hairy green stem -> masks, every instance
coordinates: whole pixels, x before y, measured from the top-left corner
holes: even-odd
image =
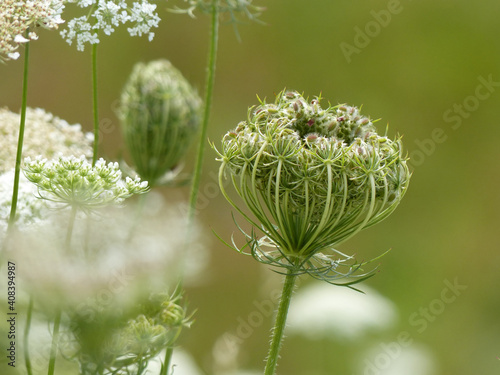
[[[93,153],[92,166],[95,166],[97,159],[99,140],[99,127],[98,104],[97,77],[97,44],[92,44],[92,79],[93,101],[93,110],[94,132],[94,138]]]
[[[27,373],[27,375],[32,375],[32,370],[29,349],[29,335],[31,324],[32,319],[33,303],[34,305],[33,297],[34,296],[30,295],[28,309],[27,308],[27,313],[26,324],[23,337],[24,345],[23,351],[24,351],[25,364]]]
[[[285,279],[281,299],[279,305],[275,323],[272,333],[271,343],[265,369],[264,375],[274,375],[278,359],[285,328],[287,316],[293,291],[294,286],[297,276],[294,270],[289,269]]]
[[[19,182],[21,167],[22,151],[23,147],[26,116],[27,101],[28,79],[29,53],[30,49],[30,44],[28,41],[25,45],[25,53],[23,77],[22,96],[22,102],[20,120],[20,124],[17,149],[15,171],[14,182],[10,214],[7,231],[7,235],[10,233],[14,226],[16,218],[18,194],[19,188]],[[29,28],[26,32],[26,38],[28,38]]]
[[[203,158],[205,147],[207,130],[212,102],[213,92],[215,78],[216,58],[217,54],[218,36],[219,21],[218,8],[218,0],[212,0],[212,11],[210,45],[207,69],[207,74],[205,92],[204,114],[199,139],[198,151],[196,163],[194,171],[189,203],[188,222],[191,223],[195,213],[202,168]]]

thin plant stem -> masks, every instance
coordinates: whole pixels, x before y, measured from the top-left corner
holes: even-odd
[[[97,44],[92,44],[92,79],[93,101],[93,110],[94,132],[94,138],[93,153],[92,166],[95,166],[97,160],[99,141],[99,127],[98,104],[97,76]]]
[[[34,300],[33,302],[33,297],[34,296],[30,295],[28,309],[27,308],[27,313],[26,324],[23,337],[24,345],[24,351],[25,363],[27,374],[28,375],[32,375],[32,370],[29,349],[29,334],[31,325],[33,308]]]
[[[191,233],[192,226],[196,208],[197,199],[201,177],[201,174],[208,126],[211,110],[215,77],[218,42],[219,19],[218,0],[212,0],[211,19],[211,28],[209,46],[209,51],[207,65],[207,73],[205,87],[205,94],[203,118],[199,137],[197,154],[190,194],[187,221],[186,246],[187,246]],[[163,365],[160,375],[168,375],[168,371],[173,353],[173,346],[167,347]],[[180,266],[181,274],[179,278],[178,288],[182,288],[183,280],[183,273],[184,267]],[[184,262],[185,252],[184,252],[181,261]]]
[[[71,237],[72,237],[75,220],[76,218],[77,208],[76,206],[72,206],[72,207],[69,220],[68,227],[65,240],[65,249],[68,254],[70,253],[71,249]]]
[[[56,358],[57,358],[57,350],[59,335],[59,329],[61,320],[62,312],[61,310],[58,310],[54,321],[54,325],[52,339],[50,354],[49,364],[48,369],[48,375],[52,375],[54,374]],[[77,210],[76,206],[73,206],[71,211],[69,220],[68,227],[65,239],[65,249],[66,253],[69,253],[71,246],[71,239],[74,227],[76,216]]]
[[[56,358],[57,354],[57,347],[58,343],[59,331],[60,324],[62,312],[59,310],[56,314],[56,316],[54,322],[54,326],[51,346],[50,357],[48,371],[48,375],[52,375],[54,374]]]
[[[293,269],[289,269],[285,279],[281,299],[279,305],[275,323],[272,333],[271,343],[265,369],[264,375],[274,375],[278,360],[286,323],[287,316],[295,282],[297,277],[297,275]]]
[[[166,350],[164,362],[162,367],[160,375],[168,375],[168,370],[170,366],[171,359],[173,354],[173,346],[168,346]]]
[[[22,151],[23,147],[25,127],[27,102],[28,80],[28,73],[30,44],[28,41],[25,45],[24,68],[23,75],[22,100],[20,122],[16,160],[14,182],[10,214],[7,231],[7,236],[12,230],[14,226],[16,218],[18,196],[19,186],[19,182],[21,167]],[[29,28],[26,32],[26,38],[28,38]]]
[[[204,111],[203,120],[200,132],[197,158],[193,176],[190,196],[188,216],[188,226],[191,225],[195,212],[198,192],[200,183],[202,166],[206,140],[207,131],[211,108],[212,102],[215,77],[216,63],[218,40],[219,17],[218,10],[218,0],[213,0],[212,2],[210,46],[208,60],[205,92]]]
[[[8,239],[15,226],[15,225],[19,187],[19,182],[21,170],[21,164],[26,118],[27,100],[28,82],[29,62],[30,44],[28,41],[25,45],[24,68],[23,73],[22,96],[19,133],[18,138],[14,179],[11,207],[6,236]],[[23,336],[24,344],[24,354],[26,367],[28,375],[32,375],[31,366],[28,343],[31,321],[31,314],[33,307],[33,300],[30,295],[26,326]],[[26,38],[28,38],[29,28],[26,32]]]

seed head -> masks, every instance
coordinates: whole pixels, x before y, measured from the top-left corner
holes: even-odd
[[[410,175],[402,153],[400,139],[394,140],[378,135],[371,119],[362,115],[356,107],[344,105],[322,109],[319,96],[310,102],[297,92],[281,92],[274,103],[263,103],[249,110],[247,121],[239,124],[237,128],[224,136],[218,160],[222,163],[220,169],[220,187],[227,200],[255,227],[264,231],[264,237],[258,238],[254,232],[246,237],[252,253],[259,261],[311,274],[316,277],[327,278],[326,274],[333,270],[333,279],[351,275],[352,267],[344,274],[337,269],[348,257],[333,248],[363,229],[381,221],[395,209],[406,191]],[[243,210],[224,190],[224,178],[229,176],[237,193],[256,218],[250,218]],[[327,254],[333,252],[337,258]]]

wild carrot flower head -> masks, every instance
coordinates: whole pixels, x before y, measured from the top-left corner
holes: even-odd
[[[138,36],[147,35],[150,41],[154,38],[154,34],[151,30],[159,25],[160,19],[156,11],[156,5],[147,0],[136,1],[122,0],[68,0],[67,3],[75,3],[79,7],[84,9],[82,16],[74,18],[68,22],[66,29],[61,32],[62,37],[71,45],[75,40],[78,51],[83,51],[86,43],[93,44],[100,43],[99,33],[103,33],[109,35],[113,33],[118,26],[125,24],[130,25],[127,30],[131,36]]]
[[[46,209],[43,201],[35,198],[36,187],[21,175],[19,181],[16,219],[19,229],[25,230],[32,225],[41,221],[45,213]],[[4,173],[0,173],[0,242],[2,241],[6,231],[11,209],[12,195],[14,176],[14,171],[13,169]]]
[[[0,3],[0,62],[10,59],[17,59],[20,54],[16,51],[19,46],[32,40],[39,39],[35,31],[37,26],[49,29],[57,29],[58,25],[64,22],[60,16],[64,6],[64,0],[2,0]],[[29,30],[28,36],[25,34]]]
[[[79,124],[70,125],[68,122],[53,115],[40,108],[27,108],[26,117],[26,125],[23,149],[23,156],[34,158],[40,154],[47,158],[55,158],[60,153],[66,156],[73,155],[84,155],[87,157],[92,157],[92,149],[93,135],[90,133],[84,133]],[[12,112],[5,108],[0,108],[0,173],[8,171],[14,168],[15,164],[20,118],[19,114]]]
[[[39,198],[60,204],[64,207],[68,206],[75,207],[86,212],[111,204],[119,204],[125,199],[135,194],[141,194],[147,192],[149,188],[146,181],[142,181],[138,178],[132,180],[128,176],[124,182],[121,178],[122,174],[117,163],[106,163],[101,157],[94,166],[88,163],[84,156],[77,158],[73,156],[67,157],[59,156],[58,160],[48,161],[39,157],[32,161],[29,157],[25,159],[23,170],[26,178],[37,186]]]
[[[310,101],[298,93],[285,91],[278,94],[275,103],[262,103],[249,109],[248,118],[223,137],[222,148],[218,152],[221,163],[219,176],[220,186],[227,200],[256,228],[260,228],[264,233],[264,237],[258,239],[253,231],[247,238],[253,256],[263,262],[308,273],[315,277],[335,279],[352,274],[353,267],[343,274],[338,267],[343,262],[326,253],[332,252],[342,259],[349,258],[333,248],[363,229],[379,222],[388,216],[398,205],[406,190],[410,176],[401,148],[401,141],[378,135],[371,119],[362,115],[357,108],[345,105],[321,108],[319,96]],[[223,182],[225,176],[230,178],[236,191],[256,218],[248,217],[225,191]]]
[[[153,186],[165,180],[166,174],[179,165],[194,137],[201,119],[201,112],[202,102],[197,93],[179,71],[168,60],[159,60],[146,63],[137,63],[122,92],[119,114],[127,146],[133,161],[136,172]]]

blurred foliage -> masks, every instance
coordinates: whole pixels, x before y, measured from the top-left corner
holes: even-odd
[[[260,18],[266,25],[244,24],[237,26],[242,42],[238,42],[231,26],[222,24],[213,111],[209,131],[209,138],[217,143],[222,134],[245,118],[248,105],[255,102],[255,95],[270,98],[284,87],[313,95],[320,91],[326,100],[360,106],[375,118],[381,118],[378,127],[390,122],[391,132],[402,134],[404,144],[414,162],[411,186],[400,207],[387,221],[365,231],[341,247],[346,252],[356,252],[358,259],[368,259],[390,248],[391,252],[381,260],[381,272],[367,283],[395,302],[399,308],[400,320],[393,330],[371,340],[375,343],[394,341],[400,331],[408,331],[414,340],[431,351],[438,373],[460,375],[498,373],[500,351],[500,298],[497,286],[500,282],[497,226],[500,206],[498,160],[500,85],[492,86],[487,98],[473,100],[482,77],[500,83],[499,1],[472,2],[463,0],[420,1],[400,0],[399,10],[348,64],[339,46],[342,42],[353,44],[357,27],[362,29],[392,2],[376,0],[357,2],[347,0],[296,2],[276,0],[262,3],[267,9]],[[118,157],[124,148],[115,111],[120,92],[135,62],[167,57],[202,93],[208,40],[208,18],[201,15],[194,19],[160,10],[161,22],[154,41],[130,37],[119,31],[99,44],[99,76],[102,140],[102,156]],[[194,355],[199,365],[209,374],[212,370],[212,349],[215,339],[224,332],[237,330],[240,318],[246,318],[255,308],[251,302],[265,298],[279,283],[264,266],[233,253],[214,239],[210,244],[213,254],[210,270],[199,285],[186,292],[191,305],[198,309],[196,324],[181,340],[183,347]],[[87,131],[91,129],[90,51],[77,52],[53,32],[42,30],[38,41],[32,43],[28,106],[43,108],[73,123],[80,122]],[[304,344],[304,339],[291,337],[285,343],[279,370],[283,374],[313,374],[350,373],[354,362],[364,359],[362,351],[370,342],[348,345],[326,340]],[[200,194],[199,216],[205,225],[228,239],[233,228],[229,207],[215,188],[215,153],[208,147]],[[456,279],[468,288],[419,332],[409,317],[440,297],[445,281]],[[241,367],[262,369],[272,317],[267,318],[242,344]],[[0,67],[0,105],[16,111],[20,108],[22,64],[17,61]],[[442,117],[456,105],[465,105],[471,108],[458,126]],[[171,199],[187,199],[187,190],[165,191]],[[437,127],[441,136],[433,140]]]

